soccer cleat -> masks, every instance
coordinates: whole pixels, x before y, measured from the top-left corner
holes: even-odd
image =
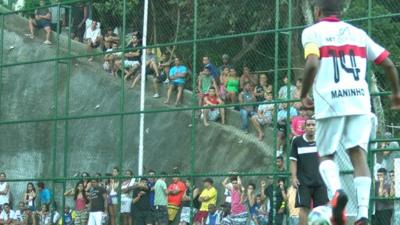
[[[347,204],[348,200],[348,198],[346,194],[345,194],[343,190],[337,190],[334,195],[332,201],[331,199],[332,213],[332,217],[331,219],[332,225],[345,225],[346,223],[345,208]]]
[[[361,218],[355,222],[355,225],[369,225],[369,222],[367,218],[363,217],[364,218]]]

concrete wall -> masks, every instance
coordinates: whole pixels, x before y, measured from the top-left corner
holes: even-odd
[[[78,172],[84,171],[93,172],[110,172],[122,156],[124,169],[129,168],[136,172],[139,128],[139,115],[127,115],[122,120],[119,116],[69,120],[67,125],[65,121],[57,121],[22,123],[0,126],[0,170],[5,171],[9,178],[32,178],[49,177],[53,174],[59,177],[65,176],[69,177]],[[3,68],[0,93],[0,121],[9,121],[52,118],[64,115],[77,116],[120,112],[120,102],[124,102],[126,112],[139,110],[139,89],[129,89],[125,85],[124,96],[122,100],[121,81],[110,76],[101,70],[100,60],[88,64],[86,58],[72,60],[71,78],[68,76],[66,63],[47,62],[8,67]],[[182,173],[189,173],[192,158],[194,160],[196,172],[207,173],[227,172],[233,170],[248,172],[270,171],[272,164],[272,136],[269,129],[265,143],[258,142],[253,134],[244,134],[237,129],[239,117],[236,112],[228,111],[228,125],[213,124],[207,128],[197,121],[197,125],[195,142],[197,147],[194,155],[191,154],[191,111],[147,114],[145,118],[145,143],[144,164],[146,169],[164,170],[170,172],[173,166],[179,166]],[[47,46],[42,44],[43,38],[42,33],[34,41],[23,35],[28,32],[26,20],[18,16],[6,16],[3,51],[5,64],[52,58],[56,56],[56,45]],[[150,90],[146,99],[146,109],[155,109],[176,108],[162,103],[163,99],[152,99]],[[11,183],[16,202],[21,199],[26,182]],[[78,43],[72,43],[73,54],[84,53],[84,46]],[[61,55],[65,55],[66,37],[61,37]],[[56,171],[52,171],[52,157],[56,157]],[[69,94],[69,110],[66,110],[65,95]],[[190,96],[186,93],[185,100],[187,106]],[[123,136],[122,155],[120,154],[121,140]],[[66,175],[62,172],[66,161]],[[68,182],[67,186],[71,187],[74,182]],[[68,134],[63,133],[68,125]],[[123,124],[122,135],[120,128]],[[64,155],[64,147],[67,153]],[[57,66],[59,71],[57,76]],[[56,155],[51,154],[55,151]]]

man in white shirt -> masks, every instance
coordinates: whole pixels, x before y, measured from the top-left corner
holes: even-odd
[[[7,203],[3,205],[3,210],[0,215],[0,224],[9,225],[14,224],[16,220],[16,216],[14,211],[10,209],[10,207],[8,203]]]
[[[99,47],[102,41],[101,30],[98,25],[97,22],[98,21],[93,20],[91,25],[86,31],[84,36],[84,40],[87,44],[89,54],[91,51],[92,53],[92,50]],[[92,61],[93,59],[94,58],[90,56],[88,61]]]
[[[337,16],[340,15],[342,1],[334,0],[316,0],[315,15],[320,21],[305,29],[302,35],[302,42],[304,47],[306,63],[304,68],[303,87],[301,94],[302,103],[307,108],[314,107],[314,102],[308,97],[308,93],[313,85],[313,95],[315,103],[316,131],[316,140],[318,152],[321,158],[319,169],[322,177],[328,189],[328,195],[331,201],[332,209],[332,225],[346,225],[346,217],[343,212],[349,199],[341,186],[338,167],[333,160],[335,153],[344,154],[345,149],[349,155],[354,168],[354,187],[357,194],[357,203],[358,209],[356,225],[369,225],[368,216],[369,199],[371,184],[371,175],[368,167],[366,154],[372,127],[370,96],[366,76],[367,60],[372,61],[381,66],[390,80],[392,91],[392,107],[400,110],[400,91],[398,85],[399,81],[397,71],[393,63],[389,58],[389,52],[377,44],[362,30],[340,20]]]

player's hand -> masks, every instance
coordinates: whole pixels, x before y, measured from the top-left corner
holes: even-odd
[[[299,187],[300,183],[297,177],[293,177],[295,178],[292,178],[292,186],[297,189]]]
[[[400,94],[396,94],[398,95],[393,95],[391,98],[392,102],[392,106],[391,108],[395,110],[400,110]]]
[[[302,105],[307,109],[313,108],[314,107],[314,103],[312,99],[309,97],[304,97],[306,98],[302,98],[301,101]]]

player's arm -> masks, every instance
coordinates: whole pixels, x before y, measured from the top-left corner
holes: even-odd
[[[290,170],[292,182],[292,184],[294,188],[298,188],[298,187],[300,184],[297,177],[297,147],[295,143],[296,138],[294,141],[293,139],[291,152],[290,159]]]
[[[304,69],[303,84],[301,92],[301,96],[300,96],[302,99],[307,97],[307,95],[311,89],[317,73],[320,61],[319,57],[320,56],[312,53],[306,57],[306,61]]]
[[[389,80],[391,85],[392,95],[392,107],[396,109],[400,109],[400,97],[399,82],[398,73],[396,68],[394,64],[388,56],[380,65],[383,69]]]

